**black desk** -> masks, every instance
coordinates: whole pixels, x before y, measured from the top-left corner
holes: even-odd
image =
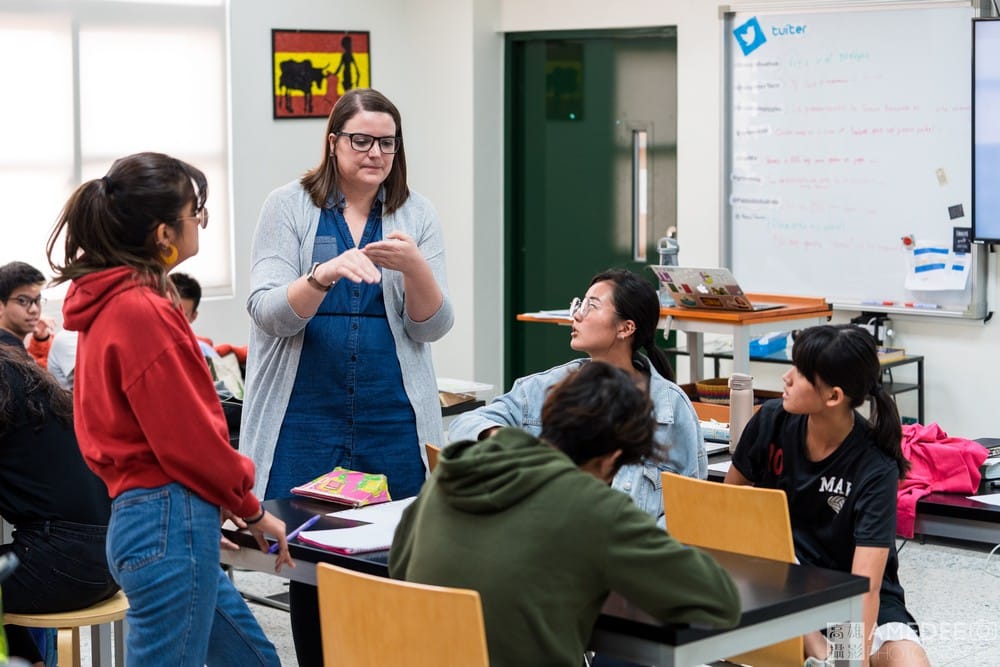
[[[932,493],[918,501],[916,509],[915,534],[922,536],[931,536],[942,537],[994,544],[1000,544],[1000,507],[967,499],[966,495],[946,493]]]
[[[713,551],[714,555],[731,575],[738,586],[743,604],[743,614],[739,627],[729,630],[704,630],[685,625],[661,624],[616,594],[610,596],[595,627],[590,648],[644,664],[678,666],[699,664],[753,649],[824,627],[830,622],[860,621],[862,617],[861,600],[868,587],[866,579],[839,572]],[[387,577],[387,552],[350,556],[328,552],[293,541],[289,549],[298,566],[294,569],[284,568],[280,576],[316,585],[315,563],[329,562],[349,569]],[[222,562],[260,572],[273,572],[275,556],[259,552],[249,532],[225,529],[225,536],[242,547],[238,552],[222,551]],[[314,514],[330,512],[336,506],[317,501],[296,498],[265,501],[265,507],[292,527],[298,525]],[[340,520],[324,516],[313,529],[335,528]]]

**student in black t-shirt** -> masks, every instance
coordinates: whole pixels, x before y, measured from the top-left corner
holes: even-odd
[[[20,559],[20,565],[0,586],[5,612],[48,613],[82,608],[107,598],[119,590],[108,569],[104,548],[111,503],[105,485],[86,467],[74,435],[71,395],[60,387],[50,375],[29,358],[21,346],[0,345],[0,515],[16,527],[12,543],[0,545],[0,555],[11,551]],[[41,657],[26,629],[7,625],[10,654],[40,665]]]
[[[905,606],[904,593],[897,576],[898,561],[895,546],[897,487],[909,466],[902,453],[900,420],[894,403],[880,384],[881,370],[873,337],[864,329],[850,325],[826,325],[805,329],[796,339],[793,350],[793,368],[783,376],[784,390],[781,400],[769,401],[749,422],[736,449],[725,482],[781,489],[787,495],[797,558],[802,562],[868,577],[872,583],[863,600],[866,651],[872,665],[917,667],[930,664],[918,636],[917,625]],[[820,632],[805,636],[806,655],[821,660],[828,657],[828,643]],[[870,397],[874,409],[871,422],[855,411]]]

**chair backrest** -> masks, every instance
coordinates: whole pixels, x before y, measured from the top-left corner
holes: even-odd
[[[695,400],[692,404],[698,418],[703,421],[709,421],[713,419],[719,422],[725,423],[729,423],[729,405],[724,405],[700,402]]]
[[[480,596],[477,591],[417,584],[360,573],[321,562],[317,566],[317,580],[325,667],[365,667],[378,664],[418,667],[488,667],[489,663]]]
[[[783,491],[705,481],[664,472],[662,476],[662,489],[667,530],[676,539],[685,544],[722,550],[791,563],[796,562],[787,500]],[[804,661],[803,641],[798,637],[728,659],[739,664],[799,667]]]
[[[669,533],[684,544],[718,549],[786,562],[795,562],[794,549],[786,497],[783,491],[699,480],[670,473],[662,473],[662,489],[666,521]]]
[[[425,443],[425,447],[429,472],[433,472],[436,466],[441,449],[442,448],[429,443]]]

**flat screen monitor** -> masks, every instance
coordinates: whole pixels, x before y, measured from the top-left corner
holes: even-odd
[[[972,99],[973,153],[972,231],[974,240],[980,242],[1000,242],[1000,18],[981,18],[973,20],[973,92]]]

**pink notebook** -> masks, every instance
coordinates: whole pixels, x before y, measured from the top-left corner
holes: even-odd
[[[371,474],[338,467],[333,470],[305,484],[292,488],[291,492],[295,494],[338,503],[354,507],[358,507],[391,501],[386,476],[382,474]]]

